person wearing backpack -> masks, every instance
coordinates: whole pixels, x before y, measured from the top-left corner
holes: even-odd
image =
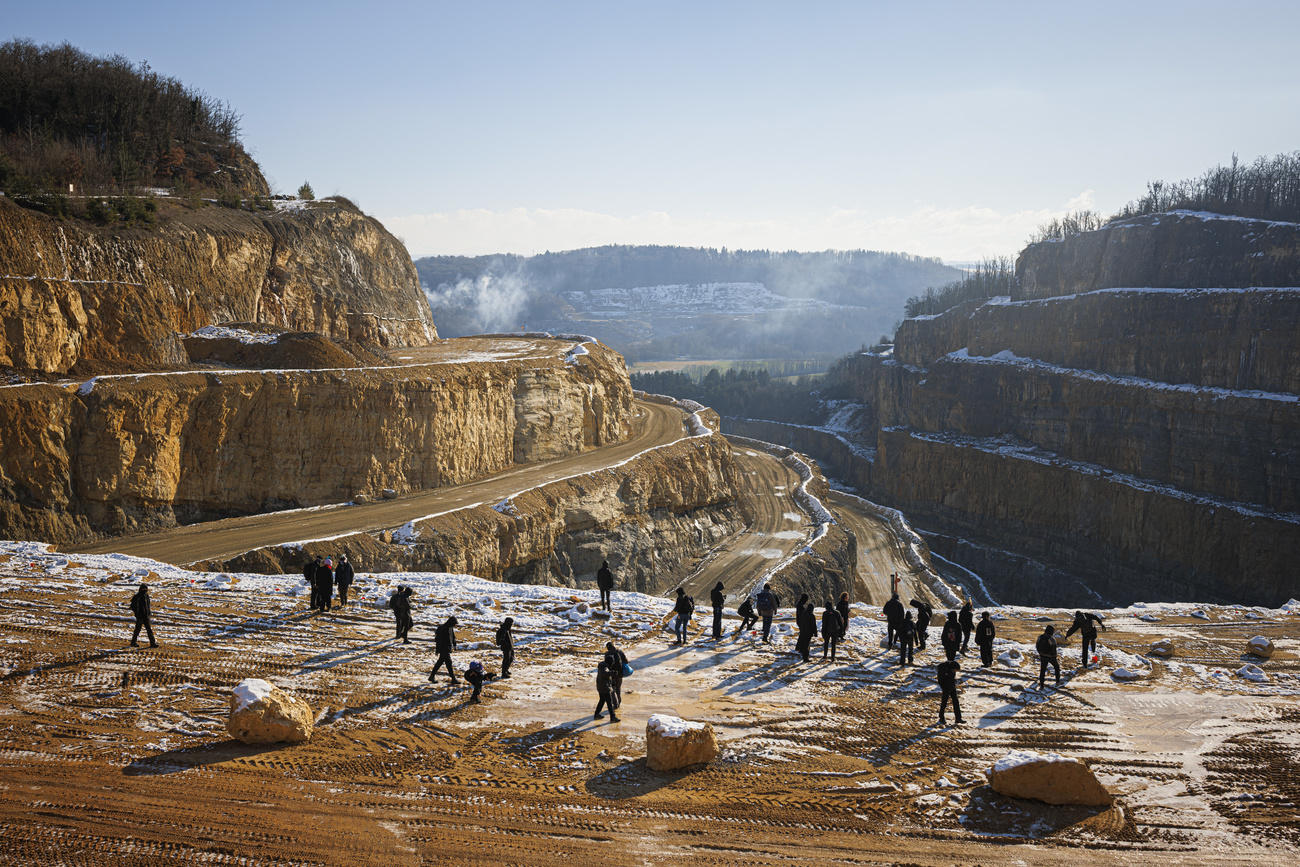
[[[916,624],[916,633],[917,649],[922,651],[926,649],[928,628],[933,617],[933,609],[930,604],[918,599],[913,599],[909,604],[917,609]]]
[[[887,621],[887,648],[892,649],[900,627],[904,619],[904,608],[896,592],[884,605],[882,611]]]
[[[772,591],[769,584],[764,584],[763,589],[757,594],[756,601],[757,610],[763,621],[763,632],[762,641],[770,644],[770,633],[773,617],[779,608],[780,602],[779,596]]]
[[[915,624],[912,619],[912,613],[907,611],[897,630],[900,647],[900,654],[899,663],[900,667],[914,663],[914,647],[916,635]]]
[[[514,622],[512,617],[506,617],[496,631],[495,636],[495,642],[502,653],[502,665],[501,678],[507,680],[510,676],[510,668],[514,660],[514,651],[512,627]]]
[[[686,642],[688,625],[694,608],[693,598],[685,594],[683,587],[678,587],[676,591],[677,595],[674,610],[676,614],[676,624],[675,628],[676,636],[675,644],[681,645]]]
[[[939,725],[946,725],[945,711],[950,699],[952,704],[955,717],[955,723],[960,725],[964,722],[959,704],[956,680],[956,673],[960,668],[960,664],[951,657],[946,661],[936,664],[937,681],[941,691],[941,703],[939,711]],[[958,624],[958,632],[961,624]]]
[[[725,602],[725,594],[723,582],[718,581],[710,594],[713,616],[713,630],[712,637],[714,641],[720,641],[722,637],[722,625],[723,609]]]
[[[801,595],[796,606],[796,624],[798,631],[796,650],[804,662],[809,662],[811,644],[817,633],[817,620],[814,605],[809,601],[809,597],[806,593]]]
[[[410,598],[413,592],[412,588],[400,585],[397,590],[390,598],[388,605],[394,613],[396,633],[396,639],[401,639],[405,643],[411,643],[408,634],[413,622],[410,611]]]
[[[138,647],[138,639],[142,628],[146,631],[152,649],[158,647],[151,624],[151,608],[148,588],[145,583],[141,583],[139,589],[133,596],[129,604],[135,620],[135,624],[130,646]]]
[[[346,555],[342,555],[334,576],[335,583],[338,588],[341,607],[346,607],[348,600],[348,591],[354,579],[354,570]]]
[[[841,614],[837,607],[833,607],[828,600],[822,618],[823,656],[822,660],[826,660],[828,651],[832,662],[836,661],[836,648],[845,631],[843,627]]]
[[[618,702],[621,707],[621,689],[624,677],[631,671],[626,655],[613,644],[610,640],[606,645],[604,659],[610,673],[611,687]]]
[[[468,668],[464,673],[465,680],[472,685],[473,691],[469,703],[480,703],[481,690],[484,683],[494,677],[494,673],[484,670],[480,662],[476,660],[471,662]]]
[[[620,722],[616,712],[619,706],[619,698],[612,685],[612,675],[608,663],[603,660],[598,664],[598,671],[596,679],[596,687],[599,699],[594,714],[595,719],[603,718],[602,708],[608,706],[610,713],[611,722]]]
[[[962,631],[956,610],[947,613],[947,619],[941,631],[941,643],[948,661],[954,661],[960,649],[962,642]]]
[[[436,672],[445,664],[453,685],[459,684],[459,680],[456,675],[451,658],[451,653],[456,649],[457,645],[454,629],[458,624],[458,619],[453,615],[437,627],[435,634],[435,649],[437,656],[434,666],[428,678],[429,682],[436,682]]]

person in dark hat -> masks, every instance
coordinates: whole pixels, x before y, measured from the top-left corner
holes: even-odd
[[[495,634],[495,641],[502,653],[502,670],[501,675],[502,679],[508,679],[510,675],[510,668],[513,663],[515,654],[514,649],[512,629],[514,622],[512,617],[505,617]]]
[[[456,649],[457,645],[454,629],[458,624],[458,619],[453,615],[437,627],[435,633],[435,650],[437,657],[433,668],[428,678],[429,682],[436,682],[436,672],[445,664],[453,685],[458,684],[459,680],[455,673],[451,657],[451,653]]]
[[[612,612],[612,591],[615,582],[613,574],[609,567],[608,561],[603,561],[601,566],[596,575],[596,582],[600,593],[601,607],[604,611]]]
[[[410,598],[413,592],[413,588],[399,585],[398,590],[389,598],[389,607],[393,610],[395,618],[396,638],[401,640],[405,643],[411,643],[408,634],[413,622],[411,615]]]
[[[713,626],[712,639],[717,641],[722,639],[722,623],[725,600],[725,594],[723,582],[718,581],[710,594],[713,614]]]
[[[345,607],[348,602],[348,591],[354,579],[354,570],[346,555],[341,555],[339,563],[334,575],[334,582],[338,589],[341,606]]]
[[[138,639],[142,628],[146,631],[151,648],[158,646],[151,624],[151,607],[148,586],[142,582],[139,588],[130,601],[130,608],[133,613],[135,620],[134,630],[130,644],[133,648],[138,646]]]

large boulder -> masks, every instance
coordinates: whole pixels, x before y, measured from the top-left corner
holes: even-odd
[[[227,730],[232,736],[246,744],[297,743],[310,740],[314,719],[312,708],[303,700],[262,679],[246,678],[232,689],[230,714],[227,723]]]
[[[656,713],[649,718],[646,731],[647,751],[647,767],[657,771],[668,771],[715,760],[721,753],[712,727],[709,723],[689,721],[673,716]]]
[[[1011,797],[1039,800],[1052,805],[1073,804],[1089,806],[1110,806],[1115,799],[1097,780],[1089,768],[1083,761],[1050,753],[1043,754],[1026,751],[1012,751],[985,772],[992,787],[998,793]]]
[[[1248,652],[1254,655],[1265,659],[1269,659],[1273,656],[1275,649],[1273,642],[1265,636],[1261,635],[1257,635],[1249,640],[1248,645]]]
[[[1173,639],[1165,637],[1153,642],[1150,648],[1150,654],[1157,657],[1169,658],[1175,655],[1175,645]]]

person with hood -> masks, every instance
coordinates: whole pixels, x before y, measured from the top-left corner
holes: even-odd
[[[798,631],[796,650],[805,662],[809,662],[811,642],[817,636],[817,620],[814,605],[809,601],[809,597],[806,593],[801,595],[796,606],[796,624]]]
[[[756,625],[758,618],[755,611],[752,597],[746,596],[738,607],[737,612],[741,619],[741,624],[736,632],[739,634],[751,629]]]
[[[458,624],[458,619],[453,615],[437,627],[435,633],[435,649],[437,656],[434,666],[428,678],[429,682],[436,682],[436,674],[440,667],[445,665],[453,685],[459,684],[459,680],[456,675],[451,658],[451,653],[456,649],[457,645],[454,629]]]
[[[327,558],[316,568],[316,579],[318,591],[319,607],[321,611],[329,611],[332,606],[333,589],[334,579],[333,562],[331,558]]]
[[[1074,620],[1066,634],[1067,638],[1077,631],[1081,631],[1081,665],[1086,669],[1089,665],[1090,653],[1095,653],[1096,649],[1097,631],[1098,626],[1105,630],[1103,619],[1099,615],[1089,612],[1076,611]]]
[[[510,668],[514,660],[514,649],[512,628],[514,623],[513,618],[508,616],[502,622],[495,634],[495,642],[502,653],[502,665],[501,678],[507,680],[510,676]]]
[[[836,661],[836,649],[845,632],[841,614],[837,607],[833,607],[828,600],[822,618],[823,656],[823,661],[826,660],[828,649],[831,662]]]
[[[846,637],[847,629],[850,617],[850,613],[851,607],[848,592],[842,592],[835,607],[840,618],[840,624],[838,638],[842,642]]]
[[[770,588],[770,584],[765,584],[756,597],[756,607],[763,620],[762,642],[770,644],[770,632],[773,618],[780,606],[779,596]]]
[[[949,611],[941,632],[941,643],[948,661],[954,660],[961,647],[962,632],[956,611]]]
[[[602,561],[602,565],[598,571],[596,577],[597,586],[600,592],[601,607],[603,611],[612,612],[612,591],[615,583],[613,574],[609,567],[608,561]]]
[[[390,597],[388,605],[394,611],[396,632],[395,638],[401,640],[405,643],[411,643],[408,634],[413,622],[411,615],[410,597],[413,593],[413,588],[399,585],[397,591]]]
[[[607,706],[610,712],[610,718],[612,722],[619,722],[616,712],[619,705],[618,695],[613,690],[611,680],[611,674],[608,663],[603,660],[598,665],[598,670],[596,680],[596,687],[599,699],[594,715],[595,720],[603,718],[602,709]]]
[[[941,690],[941,703],[939,713],[939,725],[946,725],[945,712],[948,703],[951,699],[956,724],[963,724],[963,720],[959,704],[956,680],[956,673],[960,668],[960,664],[950,657],[947,661],[936,664],[936,672],[938,684]]]
[[[898,629],[898,637],[900,645],[900,653],[899,662],[900,666],[913,664],[914,658],[913,650],[916,636],[915,624],[912,619],[912,613],[907,611]]]
[[[968,596],[961,607],[959,615],[959,621],[963,637],[963,639],[960,652],[964,655],[967,651],[971,635],[974,629],[973,608],[972,602]]]
[[[315,573],[321,558],[316,556],[313,560],[309,555],[308,561],[304,564],[303,571],[304,579],[310,592],[310,609],[315,611],[318,607],[318,594]]]
[[[149,641],[149,647],[154,648],[158,647],[151,623],[151,608],[148,588],[145,583],[141,583],[139,588],[131,599],[129,606],[134,616],[135,624],[130,646],[138,647],[138,639],[142,628],[146,631]]]
[[[348,592],[354,578],[354,570],[346,555],[342,555],[338,566],[335,572],[335,583],[338,588],[341,607],[345,607],[348,602]]]
[[[694,607],[693,599],[685,593],[683,588],[679,586],[676,590],[676,600],[674,606],[674,610],[676,614],[675,628],[676,638],[675,644],[686,644],[688,626]]]
[[[710,594],[713,616],[713,628],[712,639],[719,642],[722,638],[722,621],[725,602],[725,592],[723,583],[718,581]]]
[[[917,609],[916,622],[916,628],[917,650],[925,650],[928,636],[928,627],[933,617],[933,609],[930,604],[918,599],[912,599],[910,605]]]
[[[479,661],[475,660],[470,663],[468,668],[464,673],[465,680],[474,687],[469,703],[480,703],[481,688],[485,682],[495,677],[494,673],[484,669]]]
[[[887,647],[892,649],[899,627],[904,619],[904,608],[896,592],[884,605],[882,610],[887,622]]]
[[[629,669],[628,659],[624,653],[615,646],[610,640],[606,645],[604,659],[609,671],[612,690],[617,702],[621,707],[621,689],[624,677]]]
[[[1050,664],[1053,668],[1055,673],[1056,685],[1060,685],[1060,667],[1057,655],[1057,643],[1054,635],[1055,629],[1053,625],[1048,624],[1041,635],[1036,639],[1036,648],[1040,660],[1039,689],[1043,688],[1046,670]]]
[[[988,611],[983,611],[975,630],[975,642],[980,649],[981,661],[981,667],[991,667],[993,663],[993,644],[996,634],[996,629]]]

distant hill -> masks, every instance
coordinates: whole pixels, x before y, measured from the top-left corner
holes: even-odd
[[[961,272],[933,258],[872,251],[776,252],[658,246],[607,246],[531,256],[427,257],[415,261],[441,334],[447,336],[513,329],[579,330],[593,334],[634,360],[680,357],[835,357],[891,331],[909,295],[959,277]]]

